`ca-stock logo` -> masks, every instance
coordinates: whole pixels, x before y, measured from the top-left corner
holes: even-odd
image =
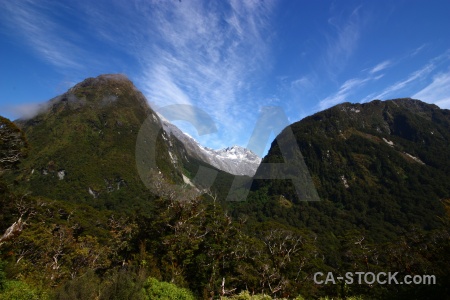
[[[401,279],[398,272],[381,272],[377,273],[369,272],[347,272],[342,276],[338,276],[329,271],[326,275],[322,272],[316,272],[313,277],[314,283],[322,285],[333,284],[337,284],[343,282],[348,285],[355,284],[360,284],[374,285],[372,284],[389,285],[409,285],[413,284],[417,285],[422,284],[431,285],[436,284],[436,275],[406,275]]]

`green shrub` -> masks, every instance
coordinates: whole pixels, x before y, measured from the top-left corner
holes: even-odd
[[[54,296],[54,300],[73,300],[94,299],[98,296],[99,292],[100,280],[92,270],[91,270],[81,276],[74,279],[68,281],[63,285],[56,290]]]
[[[145,289],[146,291],[146,295],[147,299],[156,300],[193,300],[195,299],[191,292],[187,289],[178,287],[174,284],[166,282],[161,282],[154,278],[149,277],[147,281]]]
[[[4,285],[4,289],[0,293],[0,299],[5,300],[44,300],[49,298],[47,294],[34,288],[30,286],[24,282],[18,281],[6,281]]]
[[[115,270],[105,276],[102,282],[101,291],[100,300],[126,300],[130,299],[137,300],[145,300],[144,287],[146,283],[146,278],[139,274],[134,270],[121,269],[123,270]]]

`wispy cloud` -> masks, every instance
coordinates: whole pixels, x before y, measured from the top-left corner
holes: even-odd
[[[15,105],[2,105],[1,104],[0,109],[2,112],[7,114],[14,118],[28,119],[33,117],[39,113],[44,111],[48,108],[49,104],[48,102],[46,103],[30,103]]]
[[[332,16],[328,20],[328,27],[325,34],[326,42],[326,50],[320,57],[321,64],[319,69],[323,69],[334,82],[338,81],[339,74],[347,66],[358,46],[362,30],[365,24],[365,20],[362,16],[362,6],[355,7],[349,14],[342,11],[336,11],[335,6],[331,6]],[[354,91],[374,78],[370,74],[363,78],[353,78],[346,81],[339,87],[338,91],[330,95],[318,103],[318,109],[322,110],[336,104],[346,101],[350,95],[354,93]],[[297,92],[300,88],[303,91],[316,87],[324,81],[323,75],[317,76],[314,71],[306,76],[302,76],[295,80],[291,81],[291,89]],[[320,97],[315,93],[308,96],[316,97]],[[313,82],[312,78],[316,78]]]
[[[387,68],[391,65],[391,61],[390,63],[389,59],[378,64],[369,71],[370,74],[373,74],[381,71]]]
[[[241,117],[254,108],[256,99],[252,99],[245,94],[252,85],[252,78],[264,63],[269,48],[264,33],[268,28],[268,20],[272,5],[271,1],[231,1],[227,3],[195,1],[189,2],[159,4],[149,11],[147,17],[151,22],[151,28],[158,30],[152,33],[159,41],[154,44],[148,44],[144,50],[148,53],[142,53],[144,68],[141,84],[146,94],[155,107],[178,103],[184,103],[197,106],[209,113],[218,124],[219,133],[225,137],[216,143],[216,147],[222,147],[226,141],[233,143],[237,141],[250,120]]]
[[[442,108],[450,109],[450,72],[442,73],[434,76],[432,83],[427,86],[412,96],[413,98],[422,100],[427,102],[436,104]]]
[[[330,95],[324,99],[319,102],[319,109],[322,110],[334,105],[344,102],[352,100],[350,97],[355,94],[364,86],[368,83],[376,81],[385,76],[379,72],[387,68],[391,65],[391,61],[385,61],[381,63],[369,70],[365,70],[367,74],[365,77],[353,78],[346,80],[339,88],[337,92]],[[376,94],[371,94],[359,102],[364,102],[368,100]]]
[[[450,59],[450,49],[444,53],[430,60],[426,65],[410,74],[407,78],[399,81],[389,86],[380,93],[375,96],[375,99],[379,99],[383,100],[391,94],[390,98],[396,92],[404,89],[414,83],[418,80],[422,79],[426,76],[430,75],[436,68],[440,64]]]
[[[291,87],[294,88],[307,89],[313,87],[313,82],[311,78],[307,76],[303,76],[299,78],[292,81],[291,83]]]
[[[435,66],[433,63],[429,63],[420,69],[416,71],[409,75],[406,79],[399,81],[388,87],[382,92],[375,96],[376,99],[380,99],[384,100],[386,96],[387,96],[406,87],[413,82],[429,74],[434,70]]]
[[[349,17],[343,20],[342,18],[335,16],[328,20],[329,25],[334,29],[334,35],[326,35],[328,45],[325,62],[331,73],[335,71],[339,72],[347,63],[347,62],[357,47],[361,33],[362,25],[362,20],[360,15],[361,6],[360,6],[353,10]]]
[[[1,5],[2,9],[1,16],[6,22],[11,32],[16,34],[20,31],[20,35],[36,54],[43,59],[57,67],[68,68],[80,68],[81,66],[77,58],[82,57],[83,52],[76,44],[69,39],[74,33],[65,32],[61,25],[54,22],[50,19],[48,15],[53,12],[52,8],[58,11],[55,7],[64,9],[64,5],[58,3],[50,5],[47,1],[36,1],[30,0],[28,1],[3,1]]]
[[[369,81],[373,79],[371,76],[366,78],[356,78],[350,79],[345,82],[341,86],[338,91],[334,94],[329,96],[321,101],[320,101],[319,105],[320,111],[334,105],[347,101],[350,95],[356,92],[356,90],[360,88],[364,85]]]
[[[361,100],[360,99],[360,103],[364,103],[375,99],[376,93],[372,93],[366,96]]]
[[[424,44],[412,50],[410,54],[410,57],[413,57],[420,53],[421,51],[427,47],[427,44]]]

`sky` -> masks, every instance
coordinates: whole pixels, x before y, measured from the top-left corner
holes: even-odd
[[[110,0],[106,1],[0,0],[0,114],[11,119],[31,116],[39,105],[62,93],[85,78],[107,73],[123,73],[144,93],[151,107],[157,111],[174,104],[188,105],[207,114],[214,123],[217,130],[200,135],[190,121],[174,121],[180,128],[205,146],[216,149],[234,145],[247,146],[262,113],[275,109],[284,111],[290,124],[309,115],[343,102],[362,103],[377,99],[383,100],[408,97],[435,104],[442,108],[450,108],[450,1],[398,0],[394,1],[258,0]],[[262,156],[278,132],[273,132],[269,138],[260,138],[267,147],[256,154]]]

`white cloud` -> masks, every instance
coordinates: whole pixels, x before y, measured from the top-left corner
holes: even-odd
[[[304,89],[313,87],[312,79],[307,76],[303,76],[291,82],[291,87],[296,88]]]
[[[410,56],[412,57],[416,55],[422,51],[422,50],[426,48],[427,44],[424,44],[422,45],[411,51],[411,52]]]
[[[66,9],[63,4],[56,4],[52,6],[45,1],[31,1],[4,1],[2,4],[2,11],[0,14],[8,25],[12,33],[20,32],[21,36],[28,45],[43,59],[57,67],[66,68],[81,68],[81,64],[79,63],[78,59],[84,56],[82,50],[68,37],[74,37],[72,33],[65,31],[60,24],[56,24],[48,15],[50,11],[58,11],[55,6],[62,10]]]
[[[361,33],[362,24],[360,14],[361,7],[358,7],[353,10],[349,17],[344,21],[336,17],[329,18],[328,22],[335,30],[336,35],[332,36],[330,35],[326,36],[328,43],[326,62],[328,68],[332,70],[336,68],[338,71],[344,67],[350,57],[356,49]]]
[[[426,102],[435,104],[442,108],[450,109],[450,72],[442,73],[434,76],[432,83],[427,86],[412,96],[413,98],[425,101]]]
[[[366,84],[366,83],[374,78],[368,77],[366,78],[354,78],[348,80],[342,84],[337,93],[331,95],[320,101],[319,106],[320,110],[322,110],[337,104],[348,101],[348,97],[352,94],[359,88]]]
[[[153,38],[152,43],[144,42],[142,48],[138,52],[141,57],[144,68],[142,80],[140,84],[151,102],[159,106],[176,103],[187,103],[199,107],[209,113],[217,123],[222,140],[215,143],[216,147],[223,147],[226,143],[237,144],[242,137],[242,131],[246,131],[252,120],[241,117],[260,104],[254,103],[257,99],[249,98],[247,92],[252,86],[252,77],[267,63],[268,43],[265,34],[272,6],[271,1],[238,1],[222,2],[185,1],[181,2],[169,2],[155,6],[146,14],[147,27],[152,30],[148,35]],[[201,137],[201,142],[211,137]],[[209,145],[214,141],[208,140]]]
[[[373,74],[381,71],[387,68],[391,65],[391,62],[388,60],[385,61],[378,64],[369,71],[370,74]]]
[[[360,103],[365,103],[369,101],[376,99],[374,98],[376,94],[374,93],[372,93],[368,95],[361,100],[360,99]]]
[[[385,100],[390,98],[403,97],[410,96],[410,94],[406,95],[404,91],[412,89],[413,85],[417,85],[420,81],[425,79],[438,69],[440,65],[449,61],[450,59],[450,50],[447,50],[442,54],[429,60],[426,64],[419,69],[409,74],[406,78],[402,79],[387,87],[380,92],[371,93],[365,97],[361,101],[361,103],[376,99]],[[422,45],[422,46],[414,50],[413,52],[417,52],[422,50],[426,45]],[[373,78],[376,80],[382,78],[385,74],[380,74]],[[375,70],[379,66],[383,68],[384,62],[374,67],[371,71]],[[431,90],[427,90],[429,95],[432,94]],[[390,66],[394,63],[390,63],[386,66]],[[437,81],[435,80],[436,84],[442,81]],[[399,94],[399,91],[402,91],[402,94]],[[425,98],[424,100],[428,102]]]
[[[435,69],[435,65],[434,62],[430,62],[420,69],[412,73],[405,79],[397,82],[388,87],[380,93],[375,96],[375,99],[385,100],[387,96],[392,94],[395,92],[405,88],[406,87],[417,80],[424,77],[424,76],[428,75]]]
[[[39,113],[40,113],[48,109],[49,103],[50,102],[45,102],[47,103],[27,103],[16,105],[4,105],[0,106],[0,108],[2,112],[2,114],[6,114],[10,115],[10,118],[16,119],[14,118],[28,119],[33,117]]]

